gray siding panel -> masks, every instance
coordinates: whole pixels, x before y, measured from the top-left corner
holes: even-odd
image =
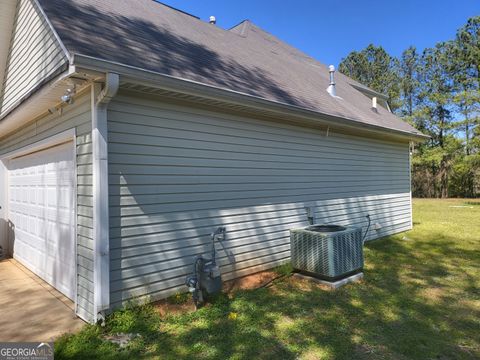
[[[7,113],[32,92],[37,87],[46,81],[67,64],[67,58],[60,45],[36,5],[32,0],[19,0],[14,23],[6,69],[3,79],[2,94],[0,98],[0,115]]]
[[[361,138],[317,130],[182,107],[121,94],[110,104],[108,116],[109,138],[109,180],[111,271],[111,300],[115,307],[134,297],[162,298],[184,289],[184,276],[190,272],[194,255],[209,252],[209,235],[215,227],[222,225],[227,227],[227,238],[218,247],[219,261],[225,279],[234,278],[281,264],[289,259],[289,228],[307,225],[305,206],[314,206],[317,221],[366,226],[365,216],[368,212],[379,229],[369,231],[368,240],[407,230],[411,227],[411,213],[408,144]],[[82,172],[90,173],[91,164],[82,161]],[[86,196],[81,202],[87,206],[91,200]]]
[[[0,140],[0,155],[7,153],[52,136],[72,128],[76,128],[77,164],[92,163],[91,142],[91,118],[90,97],[88,92],[76,99],[74,104],[65,108],[61,116],[57,114],[51,114],[28,124]],[[93,237],[92,232],[93,224],[92,209],[91,205],[81,205],[83,198],[88,198],[92,196],[91,172],[85,172],[81,175],[77,175],[77,271],[78,279],[77,314],[88,321],[93,320]]]

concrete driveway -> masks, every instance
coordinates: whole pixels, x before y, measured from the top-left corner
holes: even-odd
[[[86,323],[74,315],[74,303],[13,259],[1,260],[0,263],[0,342],[25,341],[40,341],[44,342],[51,341],[66,332],[76,332]]]

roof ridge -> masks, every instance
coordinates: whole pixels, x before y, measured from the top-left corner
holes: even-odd
[[[250,21],[250,29],[254,28],[258,30],[269,37],[267,41],[278,44],[291,54],[297,58],[301,58],[310,62],[310,65],[316,65],[324,68],[328,67],[319,60],[315,58],[311,55],[300,49],[280,38],[276,35],[263,28],[256,24]]]
[[[186,15],[190,16],[199,20],[201,20],[200,17],[197,16],[189,13],[187,12],[174,7],[163,2],[158,0],[154,0],[152,1],[158,4],[162,5],[171,9],[179,12]]]
[[[245,19],[227,29],[227,31],[233,30],[243,24],[247,22],[251,23],[251,20],[247,19]]]
[[[239,23],[233,26],[226,31],[236,34],[242,37],[247,37],[250,31],[250,27],[255,25],[248,19],[244,19]]]

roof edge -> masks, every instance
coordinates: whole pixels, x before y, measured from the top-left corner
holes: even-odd
[[[353,83],[349,83],[349,85],[364,94],[377,97],[386,101],[388,100],[388,96],[384,94],[378,92],[363,85],[358,85]]]
[[[7,18],[9,20],[2,20],[1,28],[2,32],[0,39],[0,109],[3,95],[3,89],[4,79],[8,61],[10,47],[13,30],[15,23],[15,16],[17,5],[15,2],[0,2],[0,10],[2,14],[3,19]]]
[[[383,134],[389,134],[394,137],[406,139],[413,141],[421,142],[429,138],[427,135],[383,127],[360,122],[354,119],[345,118],[325,112],[321,112],[302,107],[281,102],[267,99],[225,88],[220,88],[195,81],[172,76],[153,71],[116,62],[79,54],[73,54],[71,65],[89,70],[102,72],[113,71],[125,77],[130,81],[162,89],[200,96],[213,99],[220,99],[225,101],[243,105],[254,108],[280,113],[287,111],[294,115],[319,121],[328,123],[332,126],[341,126],[356,129],[361,129],[372,133]]]
[[[53,35],[59,44],[62,50],[67,58],[70,63],[71,61],[71,55],[58,34],[50,20],[46,14],[38,0],[33,0],[33,2],[43,17]]]
[[[70,77],[74,72],[74,67],[70,67],[58,73],[48,81],[45,82],[30,92],[28,97],[25,97],[18,105],[14,107],[7,113],[3,114],[0,120],[0,139],[4,138],[17,129],[29,122],[34,120],[42,114],[48,112],[48,109],[56,106],[60,101],[60,96],[64,94],[69,85],[62,84],[64,80]],[[52,97],[56,100],[51,101]],[[40,102],[42,105],[38,106]]]
[[[246,19],[228,29],[226,30],[232,33],[236,34],[244,38],[248,36],[250,29],[253,24],[252,23],[249,19]]]
[[[249,22],[250,23],[252,22],[249,19],[245,19],[227,29],[225,30],[229,31],[238,27],[245,23]]]
[[[180,9],[177,8],[167,4],[159,0],[152,0],[155,2],[159,4],[167,7],[173,10],[177,11],[181,13],[192,17],[198,20],[201,20],[200,17],[197,16]]]

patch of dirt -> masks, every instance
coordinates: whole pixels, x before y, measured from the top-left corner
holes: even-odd
[[[326,291],[331,291],[335,290],[333,289],[329,286],[318,282],[313,278],[311,278],[307,276],[295,276],[295,274],[288,279],[288,283],[293,287],[294,287],[303,291],[311,291],[315,288],[319,288]]]
[[[192,299],[190,299],[186,302],[181,304],[176,304],[172,303],[167,300],[162,300],[158,301],[153,304],[155,308],[159,313],[162,316],[181,314],[195,311],[195,307]]]
[[[433,302],[438,302],[442,299],[445,290],[437,287],[428,287],[430,288],[425,288],[422,292],[424,297]]]
[[[302,360],[321,360],[325,358],[325,354],[319,353],[319,350],[317,349],[312,349],[308,350],[304,353],[300,355],[299,359]]]
[[[280,275],[272,271],[265,271],[261,272],[236,279],[224,282],[222,292],[229,293],[239,290],[249,290],[258,288],[266,284],[274,279]]]
[[[355,356],[352,358],[359,359],[369,359],[373,358],[378,359],[388,359],[405,360],[409,359],[404,356],[396,353],[392,354],[386,346],[382,345],[373,345],[362,343],[364,344],[355,344]]]
[[[275,322],[275,326],[282,331],[285,331],[290,329],[294,327],[296,323],[295,324],[295,320],[290,317],[286,316],[282,316],[280,319]]]
[[[458,344],[460,345],[456,345],[456,347],[459,351],[467,354],[470,356],[474,355],[476,353],[480,350],[480,347],[466,345],[464,344]]]
[[[222,292],[226,294],[230,294],[238,290],[250,290],[258,288],[266,284],[280,275],[272,271],[265,271],[232,280],[224,281],[222,288]],[[181,314],[195,311],[195,306],[190,296],[187,301],[180,303],[176,303],[169,299],[166,299],[158,301],[153,304],[155,308],[160,314],[161,316]],[[209,306],[208,302],[205,306]]]

